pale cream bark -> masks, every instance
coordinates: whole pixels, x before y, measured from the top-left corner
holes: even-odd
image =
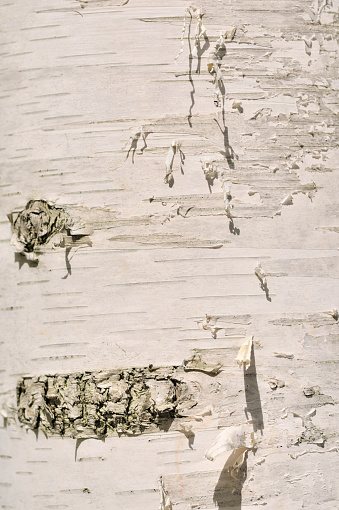
[[[0,4],[1,201],[0,205],[1,299],[0,384],[2,414],[0,465],[0,505],[4,508],[32,510],[56,508],[108,510],[195,509],[248,509],[261,504],[269,510],[332,510],[338,507],[338,216],[337,211],[338,167],[338,46],[337,41],[338,1],[284,0],[206,0],[194,5],[182,0],[76,1],[6,1]],[[16,414],[15,389],[20,378],[150,367],[181,367],[198,404],[163,430],[147,430],[136,436],[115,432],[86,440],[24,429]],[[8,214],[23,210],[29,200],[43,200],[66,209],[80,229],[61,233],[37,249],[38,262],[15,252]],[[236,358],[243,343],[253,336],[249,362],[239,367]],[[246,430],[250,441],[230,442],[227,431]],[[204,456],[214,444],[221,453],[212,461]],[[166,408],[166,395],[155,385],[152,390]],[[77,238],[90,232],[87,243]]]

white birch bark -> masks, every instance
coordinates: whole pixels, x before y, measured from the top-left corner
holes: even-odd
[[[123,5],[109,1],[5,1],[1,2],[1,142],[1,216],[0,220],[1,296],[0,388],[2,403],[0,502],[2,508],[34,510],[47,508],[121,510],[165,508],[185,509],[240,508],[331,510],[338,507],[338,316],[338,217],[337,212],[338,166],[338,103],[337,46],[338,2],[280,0],[204,0],[193,8],[184,0],[131,0]],[[169,431],[82,441],[34,433],[8,417],[6,407],[20,377],[155,365],[176,366],[196,354],[207,364],[223,364],[217,376],[191,370],[186,377],[200,384],[202,396],[193,418],[174,421]],[[31,200],[43,199],[64,206],[93,231],[91,244],[67,250],[50,241],[33,267],[14,254],[7,214],[20,210]],[[257,435],[257,447],[248,449],[241,468],[231,471],[226,451],[211,462],[204,456],[223,429],[247,424]],[[244,340],[254,335],[250,366],[239,367],[235,359]],[[165,182],[168,155],[174,142],[178,148],[170,162],[173,180]],[[217,53],[216,43],[227,30],[224,47]],[[185,13],[186,23],[182,53],[178,56]]]

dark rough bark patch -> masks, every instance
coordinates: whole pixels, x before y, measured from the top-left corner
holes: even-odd
[[[47,434],[57,434],[79,438],[92,437],[103,437],[111,433],[134,435],[158,429],[167,430],[174,418],[184,415],[186,411],[196,405],[196,390],[180,378],[181,369],[177,367],[154,368],[149,367],[59,375],[51,375],[36,377],[26,377],[20,380],[17,386],[17,403],[19,420],[33,429],[41,429]]]
[[[12,225],[13,231],[12,243],[15,248],[17,253],[22,253],[31,260],[36,260],[35,251],[41,246],[45,245],[50,240],[52,236],[66,228],[70,222],[70,218],[63,208],[55,206],[44,200],[30,200],[23,211],[9,214],[8,217]]]

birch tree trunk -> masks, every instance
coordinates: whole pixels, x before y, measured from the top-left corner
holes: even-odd
[[[338,178],[338,93],[337,56],[338,1],[304,0],[205,0],[194,6],[185,1],[130,0],[122,6],[112,1],[5,1],[1,3],[1,245],[1,358],[0,389],[2,402],[0,508],[96,510],[175,509],[244,509],[263,504],[271,510],[331,510],[338,508],[338,227],[337,200]],[[168,426],[131,432],[108,429],[90,436],[43,432],[42,404],[33,394],[26,409],[40,409],[35,429],[16,412],[15,389],[18,383],[70,374],[96,374],[103,370],[154,370],[157,366],[176,371],[194,390],[193,408],[180,413],[177,408]],[[43,200],[66,211],[74,225],[37,247],[35,264],[11,245],[12,227],[6,215],[23,211],[30,200]],[[203,457],[221,431],[240,426],[251,432],[251,443],[223,444],[224,451],[213,462]],[[249,365],[239,366],[235,359],[242,343],[253,336]],[[237,446],[245,447],[239,468],[228,458]],[[86,239],[75,233],[76,227],[86,230]]]

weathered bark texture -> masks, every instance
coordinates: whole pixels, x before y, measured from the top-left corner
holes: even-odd
[[[203,0],[196,8],[184,0],[130,0],[122,6],[112,1],[26,0],[0,3],[1,27],[1,204],[0,233],[1,269],[1,398],[0,507],[29,510],[52,509],[139,510],[237,509],[263,505],[270,510],[332,510],[338,507],[338,231],[337,197],[338,183],[338,0]],[[180,385],[189,388],[190,409],[180,410]],[[173,369],[182,375],[173,381]]]

